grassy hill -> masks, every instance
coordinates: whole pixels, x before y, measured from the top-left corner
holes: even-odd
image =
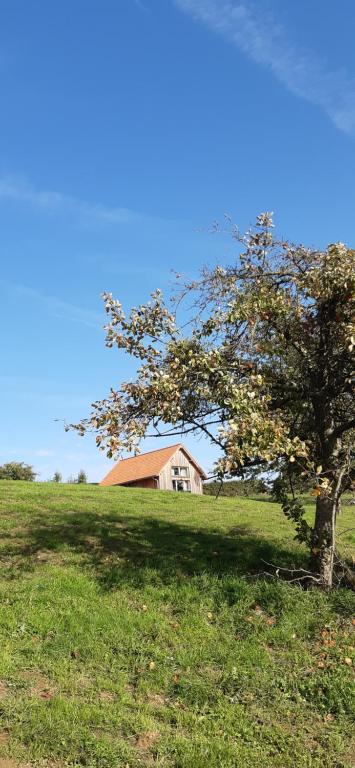
[[[263,576],[270,562],[283,566],[304,565],[306,552],[293,541],[293,528],[276,507],[267,500],[227,499],[114,488],[0,482],[1,563],[0,656],[0,768],[84,766],[91,768],[129,768],[148,766],[183,768],[350,768],[354,759],[351,719],[353,713],[354,595],[345,589],[327,595]],[[349,555],[351,551],[351,507],[341,513],[339,542]]]

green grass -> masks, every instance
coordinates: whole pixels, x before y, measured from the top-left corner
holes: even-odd
[[[1,539],[0,680],[0,768],[83,766],[90,768],[135,768],[152,765],[167,768],[350,768],[355,756],[351,741],[354,694],[352,678],[354,594],[342,589],[327,595],[261,574],[271,569],[264,562],[287,566],[306,566],[306,551],[293,541],[293,528],[276,506],[266,500],[226,499],[114,488],[0,482]],[[345,507],[340,520],[340,545],[351,554],[351,507]]]

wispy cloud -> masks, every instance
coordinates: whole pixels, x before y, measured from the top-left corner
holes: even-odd
[[[43,307],[48,313],[57,318],[77,322],[100,330],[105,320],[104,314],[97,311],[85,309],[51,295],[44,294],[28,286],[23,285],[2,280],[0,280],[0,286],[3,286],[7,292],[11,292],[19,298],[24,297],[32,300],[38,305]]]
[[[289,91],[321,108],[339,129],[349,134],[355,134],[355,78],[344,69],[331,71],[323,61],[310,51],[306,51],[288,38],[287,32],[271,15],[267,15],[256,5],[244,0],[227,1],[223,0],[173,0],[178,7],[217,33],[229,39],[244,53],[251,59],[270,70],[274,75]]]
[[[0,181],[0,199],[23,203],[48,213],[67,213],[75,216],[86,222],[92,221],[110,224],[124,224],[147,219],[145,215],[124,207],[112,207],[90,202],[58,192],[45,190],[39,190],[27,182],[12,176],[1,176]]]

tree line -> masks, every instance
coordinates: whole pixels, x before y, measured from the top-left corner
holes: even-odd
[[[30,482],[34,482],[38,474],[34,471],[33,466],[27,464],[23,462],[8,462],[1,466],[0,467],[0,480],[20,480]],[[84,484],[88,483],[86,471],[80,470],[77,476],[71,476],[65,481],[70,484]],[[62,481],[62,474],[58,471],[56,471],[48,482],[61,483]]]

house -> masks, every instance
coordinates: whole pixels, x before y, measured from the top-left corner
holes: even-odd
[[[196,494],[203,494],[202,481],[208,477],[185,447],[180,443],[171,446],[142,454],[138,456],[121,460],[115,465],[101,482],[101,486],[109,486],[120,485],[128,487],[133,487],[190,492]]]

